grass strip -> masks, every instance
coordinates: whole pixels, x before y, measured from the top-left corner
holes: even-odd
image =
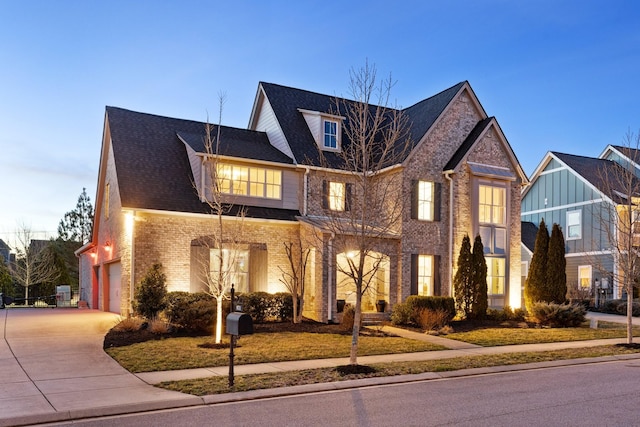
[[[199,347],[213,341],[211,337],[181,337],[148,341],[127,346],[111,348],[104,350],[127,370],[134,373],[207,367],[227,366],[229,359],[229,348],[217,349]],[[283,333],[256,334],[241,337],[235,350],[235,365],[245,364],[343,357],[349,357],[351,341],[350,335],[282,332]],[[359,340],[358,356],[443,350],[445,347],[425,342],[392,336],[379,337],[361,336]]]
[[[229,389],[227,376],[222,376],[160,383],[156,386],[166,389],[199,396],[254,390],[350,380],[356,379],[436,372],[452,371],[471,368],[489,367],[549,361],[608,356],[638,353],[640,350],[619,346],[609,345],[585,348],[568,349],[544,352],[530,352],[490,355],[461,357],[429,361],[376,364],[369,365],[375,371],[367,374],[357,374],[341,375],[336,368],[326,368],[235,376],[234,387]]]

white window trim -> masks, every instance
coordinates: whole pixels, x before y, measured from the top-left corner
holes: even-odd
[[[434,296],[434,255],[420,254],[418,256],[418,270],[417,281],[418,279],[417,287],[418,295],[425,296]],[[420,265],[422,260],[428,260],[429,260],[430,271],[431,275],[427,276],[421,275]],[[429,277],[429,282],[427,285],[427,291],[426,295],[422,293],[421,280],[420,279],[424,277]]]
[[[566,211],[566,227],[567,235],[565,239],[568,240],[578,240],[582,239],[582,210],[574,210],[570,211]],[[570,234],[570,229],[571,225],[569,221],[569,217],[577,213],[578,215],[578,221],[577,225],[579,228],[579,235],[576,237],[571,237]]]
[[[331,117],[322,117],[321,121],[321,125],[320,146],[323,151],[340,152],[341,150],[341,121],[335,118]],[[328,122],[336,124],[336,147],[329,147],[325,145],[325,135],[326,137],[325,128],[325,124]]]
[[[417,219],[421,221],[428,221],[433,222],[435,215],[435,183],[432,181],[420,180],[418,181],[417,202]],[[430,191],[430,200],[422,199],[421,196],[421,186],[429,184],[431,188]],[[421,216],[422,210],[419,208],[421,207],[421,203],[429,206],[427,217]]]
[[[593,267],[590,265],[579,265],[578,268],[578,285],[579,289],[590,289],[593,281]],[[583,287],[581,281],[582,278],[580,274],[581,270],[583,270],[588,271],[589,285],[588,287]]]

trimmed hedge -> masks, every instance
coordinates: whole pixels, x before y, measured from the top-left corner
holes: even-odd
[[[391,317],[392,323],[398,325],[420,325],[420,312],[424,310],[429,310],[434,312],[441,311],[446,313],[447,321],[451,321],[455,316],[456,312],[455,305],[455,301],[452,297],[434,296],[421,296],[413,295],[408,297],[404,303],[396,304],[392,310]]]
[[[264,323],[270,321],[278,322],[292,319],[293,315],[293,300],[291,294],[287,293],[279,293],[271,294],[264,292],[255,292],[237,295],[237,304],[241,304],[244,312],[250,315],[255,323]]]
[[[184,330],[202,332],[212,332],[215,324],[216,312],[216,300],[211,296],[202,292],[195,293],[183,292],[168,292],[165,298],[166,306],[164,313],[170,323]]]

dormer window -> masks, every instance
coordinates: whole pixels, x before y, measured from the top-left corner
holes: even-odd
[[[324,148],[334,150],[338,149],[338,133],[337,135],[338,127],[338,122],[333,120],[328,120],[323,120],[324,128],[324,139],[323,137],[324,144]]]
[[[319,149],[325,151],[330,151],[339,152],[341,149],[341,127],[345,117],[322,112],[302,109],[297,109],[302,115]]]

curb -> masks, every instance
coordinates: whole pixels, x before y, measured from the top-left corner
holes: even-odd
[[[414,382],[448,379],[522,371],[570,366],[575,366],[599,363],[608,363],[629,360],[640,360],[640,353],[633,354],[562,360],[480,368],[474,368],[442,372],[429,372],[388,377],[379,377],[277,388],[211,395],[207,395],[200,397],[188,395],[186,398],[149,402],[134,403],[125,405],[97,407],[76,410],[29,415],[0,419],[0,427],[17,426],[68,421],[100,417],[121,415],[168,409],[172,409],[256,400],[314,393],[330,392],[347,389],[380,386],[389,386]]]

